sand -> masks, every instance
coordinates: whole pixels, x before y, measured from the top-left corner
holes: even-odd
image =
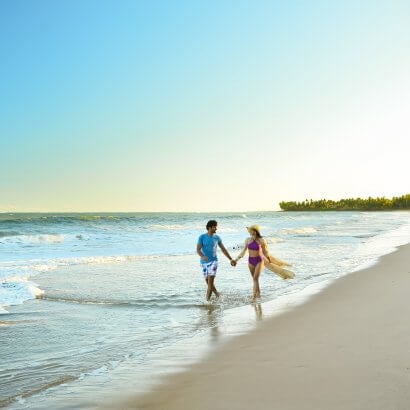
[[[154,409],[208,409],[269,409],[288,410],[292,409],[333,410],[341,409],[398,410],[410,410],[410,245],[405,245],[393,253],[382,257],[376,266],[342,277],[306,303],[278,316],[263,321],[263,325],[248,334],[237,337],[210,354],[205,360],[193,366],[186,372],[170,377],[144,397],[136,397],[119,404],[117,408]]]

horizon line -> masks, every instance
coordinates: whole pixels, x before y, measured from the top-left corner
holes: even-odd
[[[170,210],[162,211],[149,210],[137,211],[4,211],[0,210],[0,214],[31,214],[35,213],[40,214],[51,214],[49,213],[57,214],[70,213],[74,214],[85,213],[229,213],[262,212],[273,212],[284,211],[280,209],[267,209],[261,210],[262,209],[258,210],[206,210],[196,211],[192,210],[180,211],[174,211]]]

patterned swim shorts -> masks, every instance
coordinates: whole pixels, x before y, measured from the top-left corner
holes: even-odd
[[[217,269],[218,265],[218,261],[216,259],[215,261],[207,262],[201,262],[201,264],[202,272],[205,278],[208,276],[216,276]]]

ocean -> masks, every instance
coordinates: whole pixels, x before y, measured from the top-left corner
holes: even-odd
[[[301,302],[339,277],[375,263],[380,256],[410,241],[410,211],[397,212],[291,212],[219,213],[110,213],[0,214],[0,405],[18,409],[95,408],[113,396],[144,391],[170,372],[180,370],[207,353],[216,341],[223,341],[247,331],[268,317]],[[251,304],[252,284],[245,257],[234,268],[219,250],[219,268],[215,283],[222,296],[218,301],[205,302],[206,287],[195,250],[198,236],[205,231],[206,222],[210,219],[218,220],[218,234],[232,256],[237,256],[247,236],[246,226],[258,223],[273,255],[292,263],[296,277],[286,282],[266,269],[261,276],[261,302]]]

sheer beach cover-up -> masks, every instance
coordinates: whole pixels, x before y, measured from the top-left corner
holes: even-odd
[[[263,259],[265,263],[265,268],[273,272],[283,279],[285,280],[294,278],[295,275],[294,272],[284,268],[284,266],[291,266],[291,264],[287,262],[281,260],[269,254],[270,262],[263,254]],[[239,255],[237,259],[243,257],[247,250],[249,246],[249,244],[255,242],[250,237],[245,241],[245,245],[242,251]],[[266,240],[262,239],[264,242],[267,250],[267,245]]]
[[[269,255],[271,262],[265,257],[264,256],[265,268],[273,272],[285,280],[294,278],[295,274],[291,271],[287,269],[283,268],[283,266],[290,266],[290,264],[274,257],[270,255]]]

